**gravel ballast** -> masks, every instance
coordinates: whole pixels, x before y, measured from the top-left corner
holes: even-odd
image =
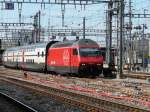
[[[41,94],[39,94],[29,91],[26,89],[13,85],[10,84],[5,82],[0,81],[0,92],[2,92],[16,99],[33,108],[40,112],[83,112],[85,111],[81,110],[76,107],[70,106],[71,105],[62,104],[62,103],[55,100],[48,98],[50,97],[44,96]]]

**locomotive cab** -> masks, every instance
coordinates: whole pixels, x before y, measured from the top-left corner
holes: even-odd
[[[101,74],[103,65],[102,60],[103,62],[103,56],[102,58],[101,52],[99,47],[90,47],[86,46],[88,47],[83,47],[79,48],[80,61],[79,72],[79,73],[83,74],[84,72],[84,74],[95,75]]]

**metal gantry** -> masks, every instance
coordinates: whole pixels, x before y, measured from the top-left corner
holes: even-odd
[[[0,26],[22,26],[33,25],[33,23],[10,23],[0,22]]]
[[[49,32],[50,37],[51,36],[83,36],[83,32],[85,32],[85,36],[98,36],[105,35],[106,31],[107,30],[102,29],[104,30],[96,29],[56,29],[52,28],[54,29],[48,29],[47,32]],[[115,33],[115,31],[112,32]]]
[[[136,14],[132,13],[131,16],[131,18],[150,18],[150,14],[142,13],[138,13],[140,14],[136,13],[138,14],[134,13]],[[130,14],[128,13],[124,15],[126,16],[124,17],[130,17]]]
[[[141,19],[146,18],[144,19],[149,18],[150,18],[150,14],[145,13],[146,11],[146,10],[145,8],[143,13],[132,13],[132,11],[131,7],[132,9],[131,2],[132,4],[131,0],[129,0],[129,12],[124,14],[124,17],[128,17],[129,19],[129,25],[128,23],[126,28],[129,32],[129,36],[130,40],[129,45],[129,52],[128,50],[129,54],[129,66],[131,72],[132,70],[132,66],[135,64],[134,61],[133,53],[134,55],[133,51],[134,53],[133,46],[134,45],[132,45],[134,41],[133,42],[132,30],[134,29],[139,30],[143,29],[142,32],[144,32],[143,30],[145,29],[145,24],[143,27],[143,24],[135,27],[133,26],[132,19]],[[144,55],[142,58],[142,65],[144,69]],[[142,37],[144,38],[144,35],[146,34],[143,33]]]
[[[110,1],[108,0],[0,0],[0,3],[30,3],[43,4],[43,5],[48,4],[63,4],[78,5],[85,5],[96,4],[103,3],[107,3]],[[120,0],[113,0],[117,2]]]
[[[122,78],[123,76],[123,33],[124,19],[124,0],[121,0],[120,3],[120,12],[119,10],[120,14],[120,18],[119,16],[120,20],[120,67],[119,74],[119,78]]]
[[[124,20],[123,22],[124,16],[123,18],[124,14],[124,0],[0,0],[0,2],[3,6],[5,3],[20,4],[21,4],[22,7],[22,4],[41,4],[41,6],[45,7],[45,5],[49,4],[72,5],[90,5],[95,4],[106,3],[108,6],[108,30],[106,30],[105,32],[109,31],[108,32],[108,33],[107,37],[109,41],[108,46],[109,54],[108,52],[109,58],[109,63],[113,62],[112,61],[111,55],[112,41],[112,20],[113,12],[115,8],[113,7],[113,3],[116,3],[116,1],[119,5],[118,9],[115,9],[120,13],[116,13],[119,15],[120,18],[119,25],[120,23],[119,27],[120,31],[119,29],[120,35],[119,34],[120,40],[120,74],[122,74],[122,59],[123,53],[122,55],[123,50],[122,52],[123,47],[122,43],[123,39],[123,24]],[[40,20],[40,15],[38,19],[34,19],[35,21],[33,25],[34,27],[34,31],[36,31],[40,32],[41,31],[40,26],[40,21],[39,23],[39,27],[38,25],[37,30],[35,26],[34,26],[37,21],[35,20]],[[84,29],[85,30],[86,30],[85,25],[85,24],[84,24],[83,27],[83,37],[85,38],[86,33],[85,35]],[[20,26],[21,24],[21,20],[20,18],[19,24]],[[40,33],[38,33],[38,37],[40,41],[40,37],[39,37]],[[84,20],[83,24],[84,22],[85,23],[85,20],[86,19],[82,19]],[[21,19],[21,15],[19,15],[19,16]],[[64,26],[64,22],[62,22],[63,24]],[[63,16],[62,17],[64,20]],[[14,24],[9,24],[12,25]],[[34,17],[36,17],[35,15]],[[9,25],[8,23],[7,25]]]

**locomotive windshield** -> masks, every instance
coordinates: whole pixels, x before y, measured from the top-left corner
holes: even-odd
[[[101,55],[101,52],[99,48],[80,48],[79,50],[80,56],[86,57],[99,56]]]

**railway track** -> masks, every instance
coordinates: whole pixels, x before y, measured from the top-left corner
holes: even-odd
[[[11,97],[4,93],[0,92],[0,96],[1,102],[4,102],[2,103],[7,102],[5,106],[8,106],[5,108],[12,109],[12,106],[14,106],[15,110],[14,112],[16,111],[27,112],[39,112],[37,111],[36,110],[32,108],[17,100]],[[9,103],[11,106],[10,108],[8,105]],[[6,110],[0,110],[3,112],[4,111],[5,112]],[[8,110],[12,112],[14,111],[12,110]],[[3,106],[2,108],[4,108]]]
[[[56,100],[58,100],[64,103],[65,103],[79,107],[79,108],[88,112],[113,112],[111,111],[120,112],[150,112],[150,109],[129,104],[128,103],[124,104],[116,100],[107,99],[106,97],[97,97],[92,95],[94,94],[85,94],[78,92],[70,90],[65,90],[60,88],[50,87],[40,84],[38,84],[23,80],[19,80],[18,78],[3,76],[2,74],[0,77],[1,80],[6,81],[13,84],[29,89],[33,91],[43,93],[41,94],[46,95]]]
[[[47,75],[45,75],[41,73],[29,72],[30,76],[31,74],[31,79],[28,80],[32,80],[32,78],[37,78],[39,80],[43,81],[45,80],[50,82],[51,81],[50,78],[51,78],[54,80],[52,81],[56,81],[56,84],[60,82],[58,82],[57,83],[57,79],[59,78],[60,81],[63,80],[68,80],[66,81],[70,83],[69,84],[76,86],[77,85],[82,87],[83,86],[87,88],[98,90],[102,90],[104,92],[117,93],[118,93],[129,96],[134,99],[134,98],[145,101],[150,101],[150,93],[148,88],[150,88],[150,87],[149,83],[142,82],[136,81],[126,80],[120,81],[122,80],[113,80],[97,78],[98,79],[90,79],[84,78],[70,77],[69,79],[65,79],[61,77],[60,77],[56,77],[56,80],[54,79],[53,78],[53,76]],[[4,74],[8,76],[11,76],[20,78],[24,78],[23,73],[25,72],[21,71],[18,71],[10,69],[5,69],[8,71],[0,71],[0,75],[1,74],[5,75]],[[115,85],[125,85],[123,86],[113,86]],[[145,91],[143,92],[141,94],[141,91]],[[65,81],[64,84],[67,84]],[[62,82],[61,83],[62,85]],[[102,82],[104,83],[101,83]]]
[[[138,72],[131,72],[127,73],[128,72],[124,73],[124,76],[127,77],[141,79],[145,79],[143,80],[147,79],[150,79],[150,73]]]

